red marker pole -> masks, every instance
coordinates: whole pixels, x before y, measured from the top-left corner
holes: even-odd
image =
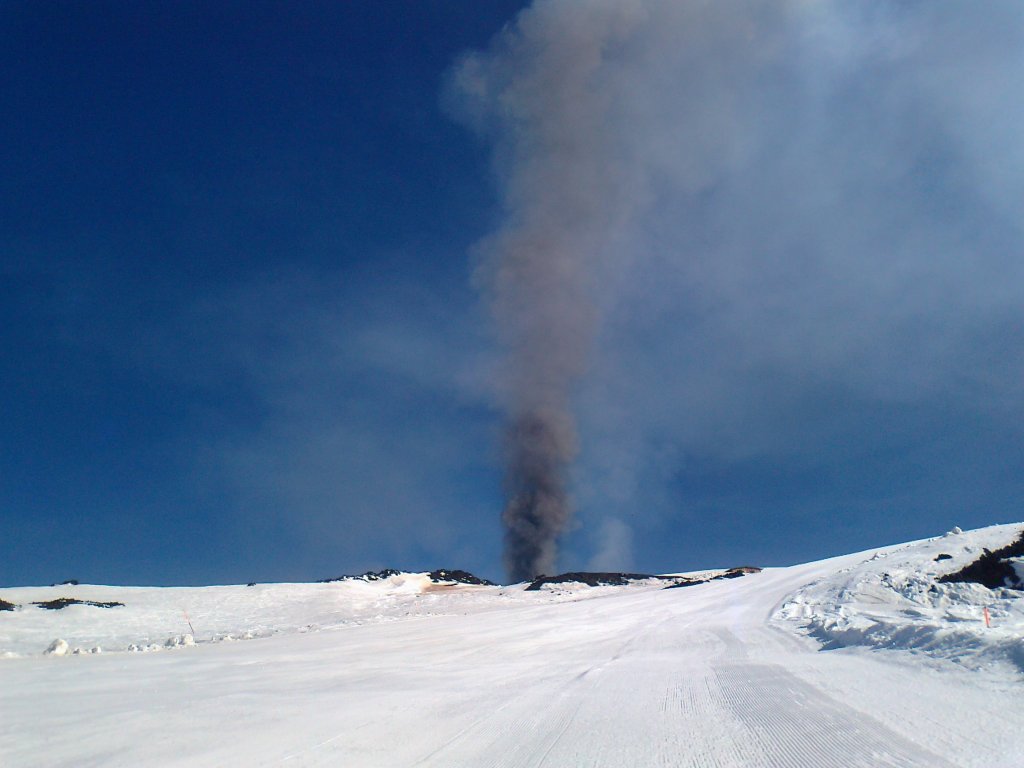
[[[984,606],[983,613],[986,627],[991,628],[991,624],[990,615],[988,608]]]
[[[193,637],[195,636],[195,632],[192,626],[189,618],[187,613],[183,608],[183,613],[184,617],[190,628]],[[987,620],[987,607],[986,610],[986,622]]]

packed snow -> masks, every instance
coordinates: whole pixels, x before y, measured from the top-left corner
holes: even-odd
[[[582,583],[498,586],[437,582],[427,574],[394,573],[380,579],[349,579],[327,583],[177,588],[70,585],[0,589],[0,647],[0,763],[7,766],[483,766],[1024,766],[1024,713],[1019,702],[1024,666],[1024,590],[938,580],[1024,534],[1024,524],[989,527],[797,566],[721,579],[722,570],[701,574],[708,582],[670,590],[663,579],[638,579],[621,586],[587,586]],[[63,600],[63,607],[47,609],[35,604]]]

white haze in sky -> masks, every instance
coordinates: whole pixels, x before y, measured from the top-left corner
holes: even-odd
[[[504,222],[479,248],[476,276],[507,357],[494,388],[513,435],[524,414],[542,414],[554,435],[539,458],[529,444],[510,451],[510,474],[521,473],[523,451],[569,495],[551,523],[532,532],[542,539],[531,563],[550,567],[573,505],[592,534],[593,565],[630,567],[630,527],[656,519],[686,495],[684,466],[705,461],[729,464],[766,456],[811,467],[853,461],[876,440],[915,450],[939,433],[949,440],[983,422],[1021,431],[1024,309],[1024,5],[1019,2],[813,1],[537,0],[496,38],[488,50],[468,55],[454,70],[448,98],[457,114],[491,143],[504,207]]]

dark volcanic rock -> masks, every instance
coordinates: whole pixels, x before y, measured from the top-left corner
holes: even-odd
[[[959,571],[940,577],[938,581],[944,583],[961,583],[970,582],[982,584],[990,589],[996,589],[1006,587],[1019,590],[1024,589],[1024,585],[1019,578],[1009,558],[1024,556],[1024,532],[1018,539],[1010,544],[995,551],[984,550],[982,555]]]
[[[675,577],[676,583],[668,585],[666,589],[687,587],[718,580],[738,578],[749,574],[758,573],[763,569],[758,567],[748,566],[740,567],[729,569],[720,574],[706,578],[699,578]]]
[[[495,586],[493,582],[478,577],[464,570],[455,570],[440,569],[430,572],[429,576],[433,582],[455,582],[465,584],[476,585]]]
[[[16,609],[16,605],[7,601],[0,599],[0,611],[12,611]]]
[[[357,577],[367,581],[384,580],[400,574],[402,572],[395,569],[387,568],[377,572],[371,572],[369,571]]]
[[[934,559],[935,562],[952,559],[952,555],[945,553],[939,553]]]
[[[59,610],[71,605],[86,605],[101,608],[123,607],[124,604],[116,601],[104,602],[81,600],[74,598],[59,598],[54,600],[31,603],[39,607],[50,610]]]
[[[682,579],[675,582],[664,587],[664,589],[668,589],[681,588],[693,586],[700,584],[707,583],[711,579]]]
[[[402,573],[397,570],[388,568],[376,572],[368,571],[362,574],[356,575],[344,575],[332,578],[322,579],[317,583],[328,583],[349,580],[357,580],[370,581],[383,580]]]
[[[482,579],[464,570],[439,569],[429,573],[429,577],[436,583],[447,582],[456,582],[465,584],[495,586],[492,582]],[[402,571],[389,568],[375,572],[371,571],[357,575],[345,575],[333,578],[319,580],[318,584],[350,580],[374,581],[387,579],[393,576],[400,575]]]
[[[537,591],[545,584],[582,583],[593,587],[600,586],[618,586],[625,585],[633,581],[661,578],[672,578],[645,574],[606,572],[570,572],[554,576],[539,575],[530,585],[526,587],[526,591]]]
[[[57,583],[52,584],[49,586],[61,586],[70,585],[75,586],[79,585],[79,581],[76,579],[72,579],[64,581]]]
[[[603,572],[572,572],[554,576],[539,576],[527,587],[526,591],[539,590],[544,584],[581,583],[591,586],[621,586],[637,581],[656,579],[670,583],[664,588],[671,588],[691,586],[715,580],[736,578],[747,574],[760,572],[760,568],[747,566],[730,569],[710,578],[691,578],[683,576],[674,576],[631,573]]]

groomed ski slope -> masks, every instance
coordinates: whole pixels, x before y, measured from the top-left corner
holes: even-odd
[[[456,588],[426,611],[419,602],[390,592],[369,607],[376,620],[299,627],[289,615],[287,632],[243,642],[206,642],[197,626],[199,645],[151,653],[118,652],[58,658],[34,655],[0,660],[0,766],[25,766],[400,766],[489,767],[564,766],[843,766],[1024,766],[1024,719],[1019,668],[996,657],[967,666],[923,652],[857,647],[827,652],[810,636],[821,620],[794,621],[792,608],[863,571],[865,564],[932,562],[933,540],[685,588],[664,590],[648,586],[535,593],[496,588]],[[330,595],[344,594],[345,585],[280,585],[280,589],[317,588],[324,597],[305,606],[324,622]],[[986,529],[942,545],[960,560],[996,534]],[[45,617],[45,622],[75,609],[81,618],[98,616],[103,610],[75,606]],[[826,610],[848,610],[821,598],[809,615]],[[115,609],[110,609],[111,633],[125,635]],[[0,595],[10,601],[30,591],[10,589]]]

